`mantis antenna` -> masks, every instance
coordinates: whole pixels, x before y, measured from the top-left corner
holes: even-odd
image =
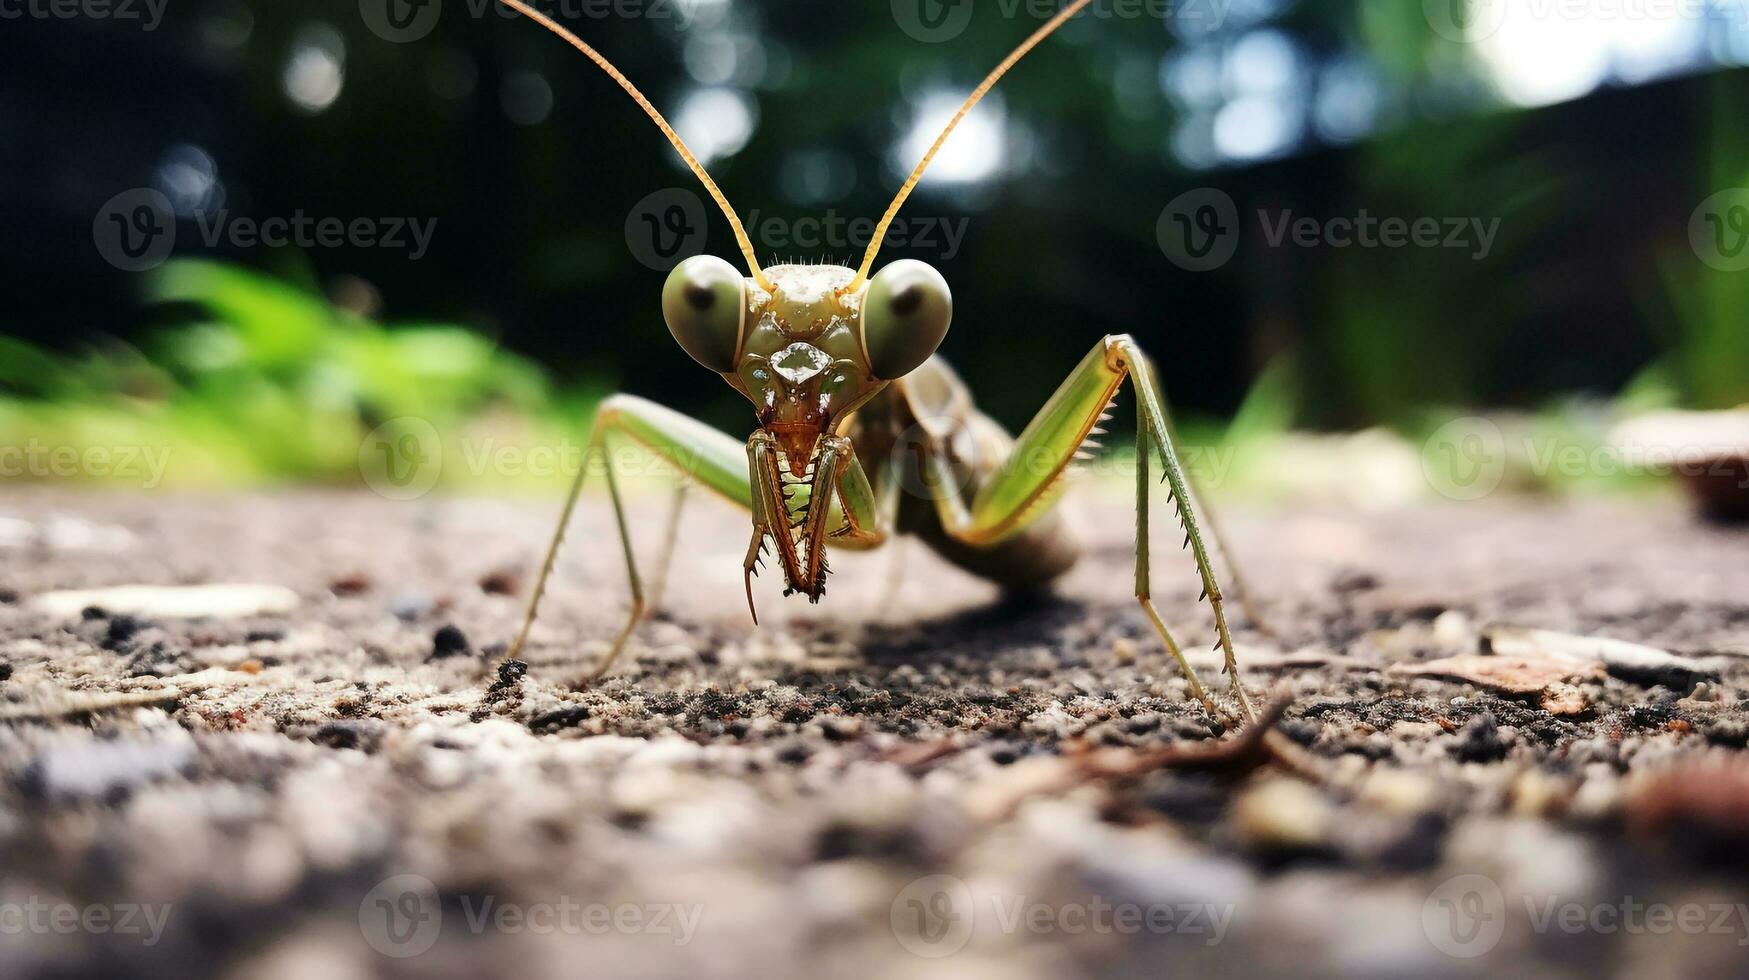
[[[919,181],[922,175],[959,123],[1009,70],[1035,47],[1088,4],[1091,0],[1073,0],[1007,55],[970,94],[933,143],[899,190],[877,226],[856,275],[843,291],[850,292],[860,287],[866,280],[891,222]]]
[[[752,244],[737,214],[716,184],[663,116],[638,89],[608,59],[567,29],[521,0],[501,0],[505,5],[511,7],[564,40],[599,67],[629,95],[661,131],[727,217],[753,278],[763,289],[772,290],[773,286],[758,263]]]

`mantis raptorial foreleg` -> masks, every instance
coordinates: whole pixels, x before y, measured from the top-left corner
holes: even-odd
[[[614,444],[624,437],[649,449],[681,476],[695,481],[743,507],[751,507],[752,494],[743,443],[675,411],[634,396],[616,395],[603,401],[595,417],[584,458],[571,487],[529,600],[522,626],[507,655],[514,659],[525,645],[593,459],[601,459],[618,530],[631,596],[629,613],[610,650],[591,677],[598,678],[611,667],[645,610],[646,604],[611,452]],[[678,520],[678,500],[670,517]],[[672,549],[672,529],[664,552]]]
[[[1157,451],[1214,617],[1219,643],[1244,720],[1253,721],[1256,716],[1239,674],[1220,589],[1197,520],[1186,475],[1179,462],[1150,363],[1129,336],[1108,336],[1081,362],[1027,426],[996,473],[985,482],[969,504],[960,496],[943,451],[927,452],[929,475],[942,525],[955,538],[973,544],[997,542],[1022,530],[1048,508],[1059,481],[1127,378],[1131,381],[1138,403],[1137,463],[1138,471],[1135,596],[1183,672],[1193,693],[1213,710],[1213,702],[1157,612],[1151,598],[1148,528],[1149,450]]]
[[[756,495],[747,461],[748,445],[668,408],[631,395],[615,395],[602,402],[595,418],[583,464],[573,482],[526,609],[523,624],[507,655],[514,659],[526,643],[593,458],[601,458],[619,535],[630,593],[630,607],[626,621],[591,680],[601,677],[612,665],[648,606],[642,580],[638,570],[611,450],[623,438],[643,446],[681,477],[698,483],[752,512]],[[871,548],[883,543],[890,525],[865,474],[853,455],[845,454],[841,468],[831,481],[834,491],[828,526],[835,544],[850,548]],[[682,490],[677,490],[652,595],[659,593],[675,544]]]

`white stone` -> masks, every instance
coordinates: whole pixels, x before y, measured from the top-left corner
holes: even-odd
[[[257,584],[208,584],[188,586],[127,585],[96,589],[55,591],[36,596],[29,602],[32,608],[53,615],[74,617],[87,607],[98,607],[110,613],[169,618],[211,618],[220,619],[289,613],[301,602],[296,593],[282,586]]]

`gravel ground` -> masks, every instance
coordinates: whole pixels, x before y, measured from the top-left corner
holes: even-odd
[[[1697,526],[1675,503],[1557,505],[1508,500],[1363,512],[1325,508],[1227,516],[1278,638],[1241,624],[1237,636],[1251,689],[1283,709],[1264,739],[1192,702],[1129,595],[1129,512],[1118,499],[1078,499],[1091,551],[1056,597],[1017,607],[913,547],[894,592],[887,557],[838,556],[831,595],[819,608],[760,592],[762,628],[749,626],[739,579],[745,520],[702,500],[691,506],[665,611],[641,629],[615,675],[591,688],[579,683],[617,625],[624,590],[600,500],[587,504],[526,664],[499,665],[554,502],[385,499],[341,492],[199,497],[108,496],[12,489],[0,506],[0,860],[0,975],[189,977],[859,976],[1481,976],[1507,967],[1559,976],[1740,976],[1749,964],[1749,715],[1749,534]],[[1215,687],[1224,688],[1191,571],[1159,550],[1155,593]],[[281,586],[152,595],[54,596],[127,584]],[[174,597],[214,615],[188,619],[163,604]],[[638,529],[654,545],[654,504]]]

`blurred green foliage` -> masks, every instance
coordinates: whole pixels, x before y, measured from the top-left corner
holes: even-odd
[[[284,480],[356,482],[359,455],[366,433],[387,420],[410,416],[425,420],[441,433],[454,433],[493,415],[529,427],[558,429],[587,418],[597,396],[585,392],[557,395],[539,368],[467,329],[439,323],[380,324],[294,285],[243,268],[202,261],[175,261],[153,274],[151,301],[187,311],[185,321],[151,335],[141,350],[115,341],[76,356],[55,355],[11,338],[0,338],[0,381],[11,393],[0,399],[0,442],[15,445],[139,447],[170,451],[166,482],[172,485],[232,485]]]
[[[1663,354],[1630,389],[1638,401],[1653,405],[1721,410],[1749,404],[1749,273],[1717,269],[1698,259],[1688,240],[1671,243],[1655,260],[1661,292],[1648,302],[1646,321],[1659,331]],[[1749,92],[1721,77],[1709,89],[1712,124],[1701,197],[1721,189],[1749,187],[1749,133],[1741,123],[1749,115]]]

